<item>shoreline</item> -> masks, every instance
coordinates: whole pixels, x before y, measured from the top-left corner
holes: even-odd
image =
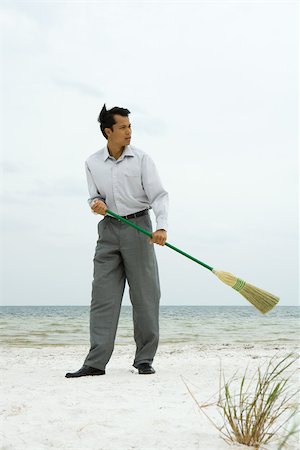
[[[283,342],[271,342],[267,340],[266,342],[251,343],[247,342],[235,343],[217,343],[213,344],[209,343],[201,343],[193,341],[182,342],[160,342],[157,350],[156,357],[162,352],[168,352],[171,348],[180,351],[187,349],[191,349],[201,351],[211,351],[209,352],[228,350],[236,351],[245,350],[258,350],[260,351],[264,349],[268,351],[276,350],[291,351],[300,351],[300,341],[291,340]],[[51,344],[35,344],[17,345],[13,343],[11,344],[0,344],[0,352],[8,348],[25,349],[64,348],[89,350],[89,344],[75,344],[63,343],[59,344],[55,343]],[[116,342],[112,356],[121,349],[130,350],[135,351],[135,346],[134,342],[130,344],[126,343]]]

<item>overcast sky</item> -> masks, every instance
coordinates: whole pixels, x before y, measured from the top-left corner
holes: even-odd
[[[90,213],[84,163],[88,156],[107,145],[96,120],[103,105],[129,108],[133,131],[131,144],[149,153],[155,162],[170,197],[168,242],[212,266],[235,274],[251,283],[280,296],[282,306],[298,303],[298,162],[297,158],[298,94],[298,1],[135,1],[61,2],[1,1],[2,59],[1,110],[2,152],[1,226],[2,248],[2,305],[90,305],[94,253],[97,237],[97,224],[101,217]],[[236,292],[224,285],[209,271],[168,248],[156,246],[162,292],[161,305],[244,305],[248,302]],[[130,304],[127,291],[122,304]]]

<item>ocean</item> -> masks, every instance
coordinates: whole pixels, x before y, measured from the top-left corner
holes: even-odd
[[[160,305],[160,345],[177,343],[218,344],[228,345],[235,344],[298,344],[300,334],[299,322],[300,310],[299,306],[278,306],[264,316],[250,305],[240,306],[170,306]],[[89,345],[89,315],[90,305],[86,306],[0,306],[0,342],[2,346],[29,347]],[[122,305],[115,345],[134,344],[133,334],[132,307]]]

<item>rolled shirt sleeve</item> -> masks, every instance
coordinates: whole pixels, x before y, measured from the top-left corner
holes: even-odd
[[[169,197],[168,192],[164,188],[162,184],[161,180],[154,162],[148,154],[144,154],[142,161],[142,182],[144,190],[149,200],[150,205],[154,212],[156,219],[157,229],[163,229],[167,231],[168,227],[168,219]]]

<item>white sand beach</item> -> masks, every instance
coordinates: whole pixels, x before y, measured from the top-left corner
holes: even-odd
[[[249,448],[242,445],[228,445],[198,407],[184,384],[184,379],[200,403],[216,401],[219,384],[220,361],[228,379],[238,369],[244,370],[248,364],[253,368],[264,363],[275,354],[285,355],[298,349],[281,345],[273,346],[189,345],[160,345],[153,366],[157,372],[153,375],[139,375],[132,365],[135,346],[116,346],[111,359],[106,368],[106,375],[71,379],[65,378],[65,372],[79,370],[88,349],[84,346],[29,348],[3,347],[1,351],[1,450],[82,450],[150,450],[154,449],[165,450],[217,450]],[[214,419],[221,420],[216,406],[206,410]],[[296,438],[290,438],[288,449],[298,449]],[[275,443],[267,445],[267,449],[277,449]],[[298,379],[299,371],[294,378],[295,386]]]

